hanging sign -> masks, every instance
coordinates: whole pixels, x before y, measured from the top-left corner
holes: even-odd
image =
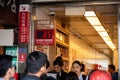
[[[53,29],[38,29],[40,30],[35,30],[35,45],[54,45],[55,34],[55,30]]]
[[[29,31],[30,25],[30,5],[28,4],[22,4],[20,5],[19,18],[19,43],[28,43],[29,41],[29,33],[30,29]]]

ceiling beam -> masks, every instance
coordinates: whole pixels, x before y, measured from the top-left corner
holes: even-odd
[[[91,0],[32,0],[32,3],[35,4],[43,4],[41,5],[45,4],[49,5],[47,4],[53,5],[51,4],[57,5],[61,5],[59,4],[63,5],[74,6],[89,5],[99,5],[112,4],[120,4],[120,1],[118,0],[113,1],[109,0],[105,1],[106,0],[100,1],[102,0],[93,0],[95,1]]]

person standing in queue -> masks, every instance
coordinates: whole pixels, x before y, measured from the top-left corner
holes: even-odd
[[[53,73],[57,74],[57,80],[65,80],[66,78],[67,73],[65,71],[64,72],[62,68],[63,64],[63,60],[62,60],[61,56],[59,56],[54,60],[53,65],[53,70],[48,73]]]
[[[47,73],[43,74],[42,74],[40,78],[40,80],[56,80],[56,79],[50,76],[47,76]],[[48,71],[48,69],[50,65],[49,61],[47,59],[46,64],[46,68]]]
[[[13,78],[15,73],[14,65],[13,67],[12,65],[12,56],[6,55],[0,55],[0,80],[9,80]]]
[[[86,80],[87,73],[86,75],[85,68],[86,68],[85,64],[82,63],[81,66],[82,64],[82,70],[81,68],[82,76],[83,80]]]
[[[118,80],[118,72],[116,72],[116,70],[115,65],[111,64],[109,65],[108,66],[108,70],[111,74],[112,76],[112,80]]]
[[[77,74],[75,72],[71,71],[67,74],[67,75],[65,80],[79,80]]]
[[[75,72],[77,75],[79,79],[79,80],[83,80],[82,69],[82,64],[78,61],[77,60],[72,63],[71,71]]]
[[[26,64],[27,74],[22,80],[40,80],[41,75],[46,73],[47,71],[46,67],[47,55],[45,53],[37,51],[32,51],[34,52],[29,53],[26,60]]]

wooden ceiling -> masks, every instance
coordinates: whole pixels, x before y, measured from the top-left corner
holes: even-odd
[[[95,11],[95,12],[97,15],[99,19],[108,33],[117,49],[118,51],[118,21],[117,17],[118,13],[118,8],[117,10],[119,3],[120,5],[120,1],[116,0],[117,1],[105,0],[106,1],[96,0],[67,0],[63,1],[65,0],[44,2],[46,1],[41,1],[33,0],[33,4],[34,3],[38,5],[40,4],[44,6],[43,7],[47,5],[48,6],[48,10],[50,11],[54,11],[55,12],[55,16],[56,16],[62,19],[67,22],[70,26],[71,30],[75,30],[73,31],[78,33],[76,34],[79,34],[80,38],[84,40],[90,47],[92,47],[102,54],[103,54],[109,58],[112,59],[113,57],[113,52],[109,47],[103,40],[95,30],[86,19],[84,15],[78,16],[66,16],[65,13],[65,6],[78,6],[76,7],[84,6],[85,8],[85,10],[90,10]]]
[[[57,7],[52,7],[48,9],[53,10],[54,10],[56,14],[55,15],[63,19],[64,20],[70,25],[71,29],[78,33],[80,35],[81,39],[83,39],[87,44],[95,49],[101,53],[105,55],[110,58],[112,58],[113,54],[113,51],[109,48],[108,44],[107,46],[103,40],[95,30],[86,19],[84,15],[78,16],[66,16],[65,13],[65,7],[63,6],[59,6]],[[118,50],[118,22],[117,15],[118,11],[117,13],[117,7],[119,6],[112,4],[109,4],[105,5],[85,5],[85,10],[91,10],[95,11],[99,19],[108,33],[116,47]]]

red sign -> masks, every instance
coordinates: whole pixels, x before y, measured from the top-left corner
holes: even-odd
[[[20,5],[19,20],[19,43],[28,43],[29,41],[29,33],[30,29],[29,31],[30,25],[30,5],[26,4],[21,4],[23,5]]]
[[[25,62],[26,60],[26,54],[19,54],[19,62]]]
[[[55,34],[55,30],[53,29],[41,29],[39,30],[35,30],[35,45],[54,45]]]

